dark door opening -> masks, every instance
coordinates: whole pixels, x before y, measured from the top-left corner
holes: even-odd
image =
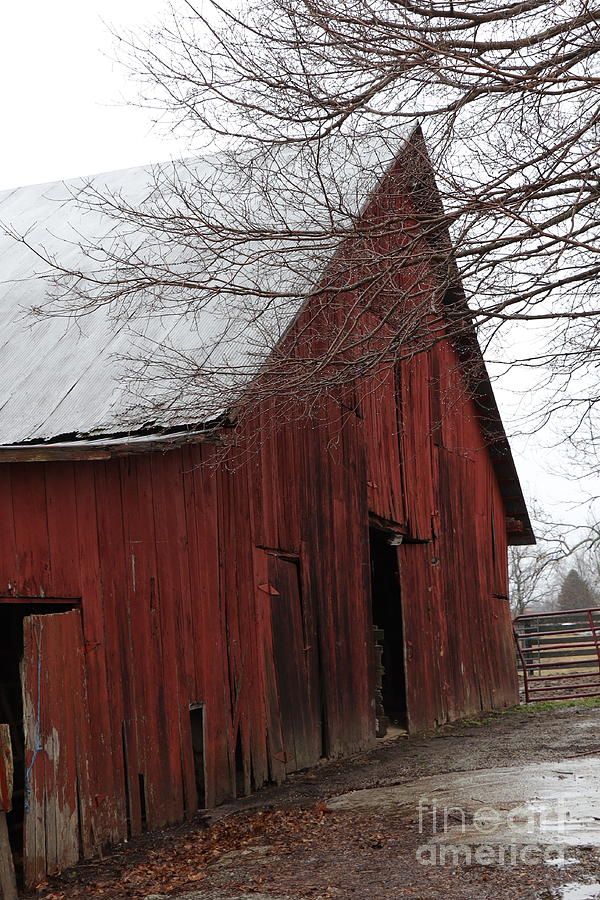
[[[397,547],[390,544],[391,533],[375,528],[370,528],[371,591],[372,603],[372,616],[374,631],[376,675],[376,702],[382,709],[378,711],[378,737],[385,734],[388,722],[395,727],[406,728],[407,722],[404,649],[402,609]]]
[[[23,633],[23,621],[25,617],[38,614],[66,612],[76,607],[75,603],[4,602],[0,602],[0,722],[9,724],[10,730],[14,768],[12,810],[7,816],[7,821],[17,877],[21,882],[23,871],[23,829],[25,802],[25,763],[22,686],[21,681],[21,664],[24,646]]]
[[[205,756],[204,743],[204,702],[190,704],[190,724],[191,730],[197,804],[197,809],[204,809],[206,804]]]

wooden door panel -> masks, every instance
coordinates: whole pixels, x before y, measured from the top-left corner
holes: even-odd
[[[81,850],[86,857],[93,852],[88,764],[90,743],[82,625],[79,609],[63,613],[28,616],[23,620],[24,648],[22,675],[26,776],[25,780],[24,871],[26,887],[33,887],[46,877],[78,861]]]
[[[271,596],[271,618],[273,649],[282,733],[286,759],[286,771],[291,772],[313,765],[320,755],[321,736],[320,686],[318,676],[316,636],[307,634],[306,617],[303,609],[298,565],[296,561],[270,555],[269,562],[269,582],[277,590]]]

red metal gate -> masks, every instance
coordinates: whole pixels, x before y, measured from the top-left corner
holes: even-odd
[[[565,699],[600,696],[600,607],[575,610],[525,614],[516,617],[513,622],[514,635],[517,647],[520,684],[525,701]]]

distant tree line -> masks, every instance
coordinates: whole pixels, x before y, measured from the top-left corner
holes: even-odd
[[[514,616],[530,612],[579,609],[600,606],[600,526],[592,523],[584,527],[552,523],[535,502],[531,505],[537,542],[534,546],[515,546],[509,548],[509,574],[511,611]]]

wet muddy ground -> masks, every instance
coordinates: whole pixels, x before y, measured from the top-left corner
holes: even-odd
[[[143,900],[303,900],[409,898],[416,900],[512,900],[591,900],[600,896],[600,706],[511,711],[482,720],[445,727],[431,736],[399,737],[350,760],[329,762],[310,772],[299,774],[280,788],[269,788],[180,827],[149,835],[116,849],[109,858],[79,866],[44,886],[37,896],[42,900],[79,900],[90,897]]]

